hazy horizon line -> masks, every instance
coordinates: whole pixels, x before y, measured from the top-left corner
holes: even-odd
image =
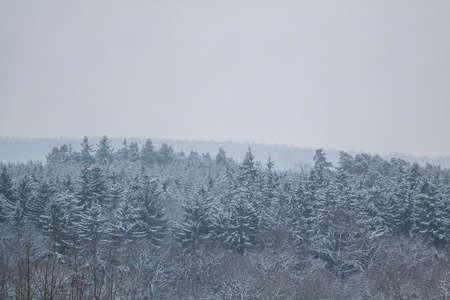
[[[340,149],[336,148],[303,146],[282,144],[265,142],[251,141],[218,140],[206,140],[174,138],[148,137],[137,137],[135,136],[129,137],[107,136],[109,135],[95,136],[83,135],[82,137],[0,137],[0,139],[34,140],[42,140],[75,139],[79,139],[80,141],[87,136],[89,139],[98,140],[105,136],[109,139],[146,140],[146,139],[155,140],[171,141],[192,142],[209,143],[207,142],[218,143],[226,143],[249,144],[257,144],[278,147],[283,147],[296,148],[308,150],[313,150],[322,149],[325,151],[339,151],[356,154],[363,153],[372,155],[387,156],[403,155],[412,157],[436,159],[443,158],[450,158],[450,155],[445,155],[438,156],[408,153],[395,151],[387,152],[368,151],[363,149]]]

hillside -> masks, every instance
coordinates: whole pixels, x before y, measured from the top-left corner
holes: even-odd
[[[186,155],[193,149],[199,153],[208,153],[212,156],[215,156],[220,148],[225,149],[228,156],[239,161],[250,146],[258,161],[265,162],[269,156],[275,164],[275,168],[282,170],[292,168],[299,164],[312,164],[315,149],[298,147],[247,142],[249,143],[204,141],[177,140],[152,138],[152,142],[158,149],[164,142],[170,145],[176,152],[183,151]],[[64,144],[72,146],[73,150],[78,151],[81,146],[81,139],[65,138],[40,138],[34,139],[12,138],[0,138],[0,162],[20,162],[24,163],[30,160],[45,162],[46,156],[54,146],[58,147]],[[450,168],[450,156],[445,157],[433,158],[421,156],[416,156],[397,153],[393,154],[381,154],[380,157],[389,160],[393,157],[402,159],[409,162],[418,162],[422,167],[427,164],[440,165],[444,168]],[[329,160],[333,165],[337,165],[339,158],[339,150],[325,149],[325,152]],[[115,149],[122,148],[123,138],[110,138],[111,146]],[[146,139],[138,138],[128,138],[128,143],[136,141],[141,148]],[[92,145],[96,145],[101,138],[91,138]],[[360,154],[363,151],[344,151],[352,155]]]
[[[45,162],[0,163],[0,299],[329,299],[448,299],[450,260],[448,249],[450,244],[450,169],[429,165],[424,167],[398,159],[385,160],[365,153],[354,155],[342,152],[337,165],[333,166],[320,148],[313,153],[310,167],[276,171],[271,161],[261,164],[249,148],[236,160],[227,155],[226,149],[204,156],[200,147],[186,153],[177,152],[168,144],[154,145],[149,139],[139,146],[136,140],[113,149],[109,139],[105,137],[95,143],[84,137],[80,149],[54,145]],[[173,147],[183,148],[181,141]]]

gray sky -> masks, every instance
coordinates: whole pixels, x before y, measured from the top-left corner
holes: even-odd
[[[343,150],[362,150],[373,153],[403,152],[408,154],[434,156],[450,155],[450,1],[346,1],[244,1],[240,0],[170,1],[42,1],[0,0],[0,137],[93,137],[105,134],[111,137],[144,137],[228,141],[247,141],[315,148],[329,148]]]

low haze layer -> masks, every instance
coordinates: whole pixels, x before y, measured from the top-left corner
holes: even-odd
[[[374,2],[298,1],[130,1],[63,2],[59,1],[1,1],[0,9],[0,137],[67,137],[80,138],[84,136],[140,137],[228,141],[245,141],[344,150],[362,150],[373,153],[402,153],[431,156],[448,156],[450,152],[450,59],[450,1],[378,1]]]

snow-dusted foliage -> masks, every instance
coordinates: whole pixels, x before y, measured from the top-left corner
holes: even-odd
[[[317,149],[312,167],[285,171],[276,170],[276,163],[269,158],[263,163],[257,161],[250,148],[237,163],[221,148],[215,156],[193,150],[188,154],[177,152],[167,143],[156,149],[149,138],[142,146],[124,139],[122,148],[113,150],[105,135],[96,145],[90,145],[88,137],[83,138],[80,152],[73,151],[70,145],[55,146],[47,156],[47,163],[0,164],[0,299],[16,298],[21,299],[290,299],[447,299],[450,294],[450,264],[447,250],[450,243],[450,171],[439,166],[411,164],[400,159],[384,160],[377,156],[361,154],[354,157],[342,152],[337,166],[328,163],[324,150]]]

